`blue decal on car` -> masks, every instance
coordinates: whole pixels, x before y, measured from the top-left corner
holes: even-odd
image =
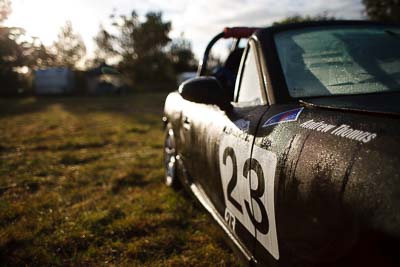
[[[288,122],[297,121],[298,118],[304,108],[297,108],[299,109],[295,109],[283,112],[276,115],[272,117],[265,122],[262,127],[265,127],[278,124],[285,122]]]

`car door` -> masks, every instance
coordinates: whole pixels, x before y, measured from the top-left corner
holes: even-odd
[[[214,106],[198,104],[191,111],[191,132],[193,156],[192,169],[193,181],[203,190],[227,225],[230,227],[231,231],[252,254],[255,247],[255,239],[257,231],[267,233],[266,227],[269,223],[267,215],[268,209],[260,200],[260,193],[266,190],[263,177],[254,178],[259,167],[252,162],[251,155],[254,138],[261,118],[268,108],[265,93],[265,84],[262,78],[256,41],[251,39],[242,59],[241,71],[236,86],[236,98],[231,111],[225,112]],[[256,182],[251,181],[256,178]]]
[[[282,170],[282,164],[288,157],[289,151],[291,157],[296,155],[292,154],[291,147],[301,150],[301,145],[304,140],[303,136],[296,136],[296,131],[286,127],[291,123],[284,125],[285,122],[293,122],[297,120],[303,109],[297,105],[290,104],[286,105],[273,104],[265,112],[259,123],[254,140],[251,157],[251,172],[250,177],[253,195],[252,199],[254,204],[253,209],[255,214],[259,214],[260,207],[265,207],[266,213],[263,215],[267,218],[265,228],[256,229],[255,236],[254,251],[254,255],[261,265],[274,266],[278,263],[282,263],[281,252],[278,241],[278,233],[277,216],[279,212],[277,203],[278,199],[278,188],[282,182],[279,175]],[[260,223],[260,218],[256,220]],[[255,190],[252,185],[256,186]]]

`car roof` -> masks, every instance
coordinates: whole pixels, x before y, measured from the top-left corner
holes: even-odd
[[[297,29],[302,29],[310,27],[329,26],[375,26],[396,27],[400,27],[400,23],[390,23],[369,21],[353,20],[328,20],[324,21],[313,21],[297,23],[292,23],[272,26],[263,28],[255,32],[252,38],[257,39],[260,44],[262,50],[267,57],[264,58],[266,65],[266,70],[268,74],[268,77],[273,77],[273,79],[270,78],[268,82],[268,94],[273,93],[276,103],[286,103],[294,101],[297,101],[289,95],[285,79],[283,75],[279,59],[277,55],[274,39],[274,34],[280,32]]]
[[[400,27],[400,23],[379,22],[375,21],[357,20],[324,20],[322,21],[310,21],[294,23],[291,23],[275,25],[261,29],[256,33],[261,33],[266,31],[271,32],[277,32],[295,29],[305,28],[309,27],[328,26],[387,26]]]

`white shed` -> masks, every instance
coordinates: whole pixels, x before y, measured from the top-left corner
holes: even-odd
[[[74,79],[73,72],[68,68],[63,68],[51,68],[39,70],[35,71],[35,92],[38,94],[63,94],[70,93],[74,86]]]

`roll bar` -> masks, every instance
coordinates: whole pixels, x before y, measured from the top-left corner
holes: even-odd
[[[248,38],[256,31],[260,29],[261,28],[251,27],[226,27],[222,32],[218,34],[211,40],[207,46],[202,60],[199,65],[197,73],[198,76],[204,76],[207,68],[207,63],[208,59],[211,49],[216,42],[221,39],[235,38],[238,39],[244,38]]]

